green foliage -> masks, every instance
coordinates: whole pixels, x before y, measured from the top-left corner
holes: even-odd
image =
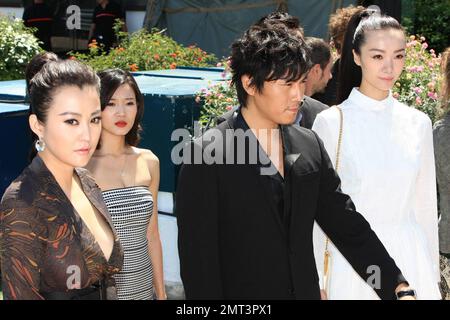
[[[196,102],[202,105],[201,110],[201,114],[199,122],[202,127],[210,126],[211,127],[216,125],[216,118],[230,110],[239,104],[235,90],[233,86],[231,86],[231,80],[224,81],[214,84],[210,84],[207,88],[203,88],[197,95]],[[218,63],[217,67],[225,66],[224,72],[221,74],[224,79],[229,79],[231,75],[231,71],[229,67],[229,61],[225,60]]]
[[[173,69],[179,66],[185,66],[204,67],[211,66],[216,60],[215,56],[207,53],[201,49],[195,46],[184,47],[166,35],[161,31],[154,29],[150,32],[142,29],[130,35],[121,31],[121,24],[120,21],[115,24],[115,30],[118,40],[118,45],[107,53],[95,42],[89,44],[89,53],[81,53],[71,52],[71,58],[79,60],[91,66],[96,70],[103,70],[109,68],[120,68],[133,71],[144,70]]]
[[[397,82],[393,89],[393,95],[400,101],[408,105],[416,108],[424,112],[430,117],[433,122],[437,120],[440,114],[440,103],[437,90],[440,86],[440,73],[439,69],[440,63],[440,58],[433,49],[428,50],[428,44],[423,37],[410,36],[406,51],[406,58],[404,71]]]
[[[41,51],[38,40],[33,34],[33,30],[25,27],[23,24],[22,20],[9,17],[0,14],[0,80],[12,80],[24,78],[25,67],[32,57]]]
[[[435,0],[431,1],[427,0],[416,0],[412,1],[408,0],[403,2],[406,15],[402,18],[402,23],[410,34],[419,34],[425,36],[428,40],[429,46],[438,52],[442,52],[449,44],[450,34],[450,0]]]

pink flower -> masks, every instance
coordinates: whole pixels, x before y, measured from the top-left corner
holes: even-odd
[[[216,67],[221,67],[224,65],[220,62],[216,64]]]
[[[435,82],[429,82],[427,85],[427,86],[429,89],[429,90],[433,91],[435,88]]]
[[[434,66],[435,65],[431,62],[429,62],[428,65],[431,70]]]
[[[418,94],[422,93],[422,89],[420,87],[416,87],[413,89],[416,94]]]
[[[228,105],[227,107],[226,105],[226,110],[229,111],[234,107],[230,105]]]
[[[220,99],[221,99],[225,96],[224,95],[220,93],[216,96]]]
[[[398,92],[394,92],[393,95],[394,98],[397,99],[399,98],[399,93]]]
[[[201,101],[201,99],[198,95],[195,99],[196,104],[197,103],[200,103]]]
[[[420,39],[422,42],[426,40],[425,37],[421,36]]]
[[[433,49],[428,50],[431,52],[429,53],[433,53],[431,54],[435,53],[435,50]]]
[[[416,101],[415,99],[416,105],[421,105],[422,103],[422,99],[420,97],[416,97]]]
[[[437,100],[437,96],[436,93],[432,92],[428,92],[427,96],[433,100]]]
[[[427,49],[428,48],[428,44],[426,42],[422,44],[422,49]]]
[[[416,69],[418,73],[419,71],[419,73],[424,71],[424,67],[422,66],[417,66]]]
[[[222,78],[225,78],[226,76],[226,72],[222,72],[221,75]]]

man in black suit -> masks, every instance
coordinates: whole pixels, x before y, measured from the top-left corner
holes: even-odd
[[[365,219],[357,212],[350,198],[340,190],[340,181],[320,140],[314,132],[292,124],[296,118],[305,88],[304,78],[311,67],[308,47],[286,28],[253,26],[232,45],[231,66],[233,71],[232,82],[236,88],[241,107],[235,114],[184,148],[184,163],[180,171],[175,208],[178,224],[178,240],[181,274],[187,299],[321,299],[312,241],[313,222],[317,222],[362,278],[369,279],[368,268],[376,266],[381,270],[375,291],[382,299],[394,299],[397,292],[412,294],[404,277]]]

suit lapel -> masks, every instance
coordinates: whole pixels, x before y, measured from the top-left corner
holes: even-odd
[[[293,217],[291,204],[292,202],[292,194],[294,190],[292,190],[292,170],[294,166],[301,156],[301,153],[295,147],[294,149],[295,138],[290,131],[288,126],[282,126],[281,129],[282,136],[284,149],[284,170],[285,182],[284,199],[284,203],[285,229],[288,231],[292,222]]]

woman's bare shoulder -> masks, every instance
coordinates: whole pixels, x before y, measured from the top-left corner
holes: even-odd
[[[158,166],[159,166],[159,159],[151,150],[142,148],[132,147],[132,150],[133,152],[141,157],[148,163],[149,167]]]

